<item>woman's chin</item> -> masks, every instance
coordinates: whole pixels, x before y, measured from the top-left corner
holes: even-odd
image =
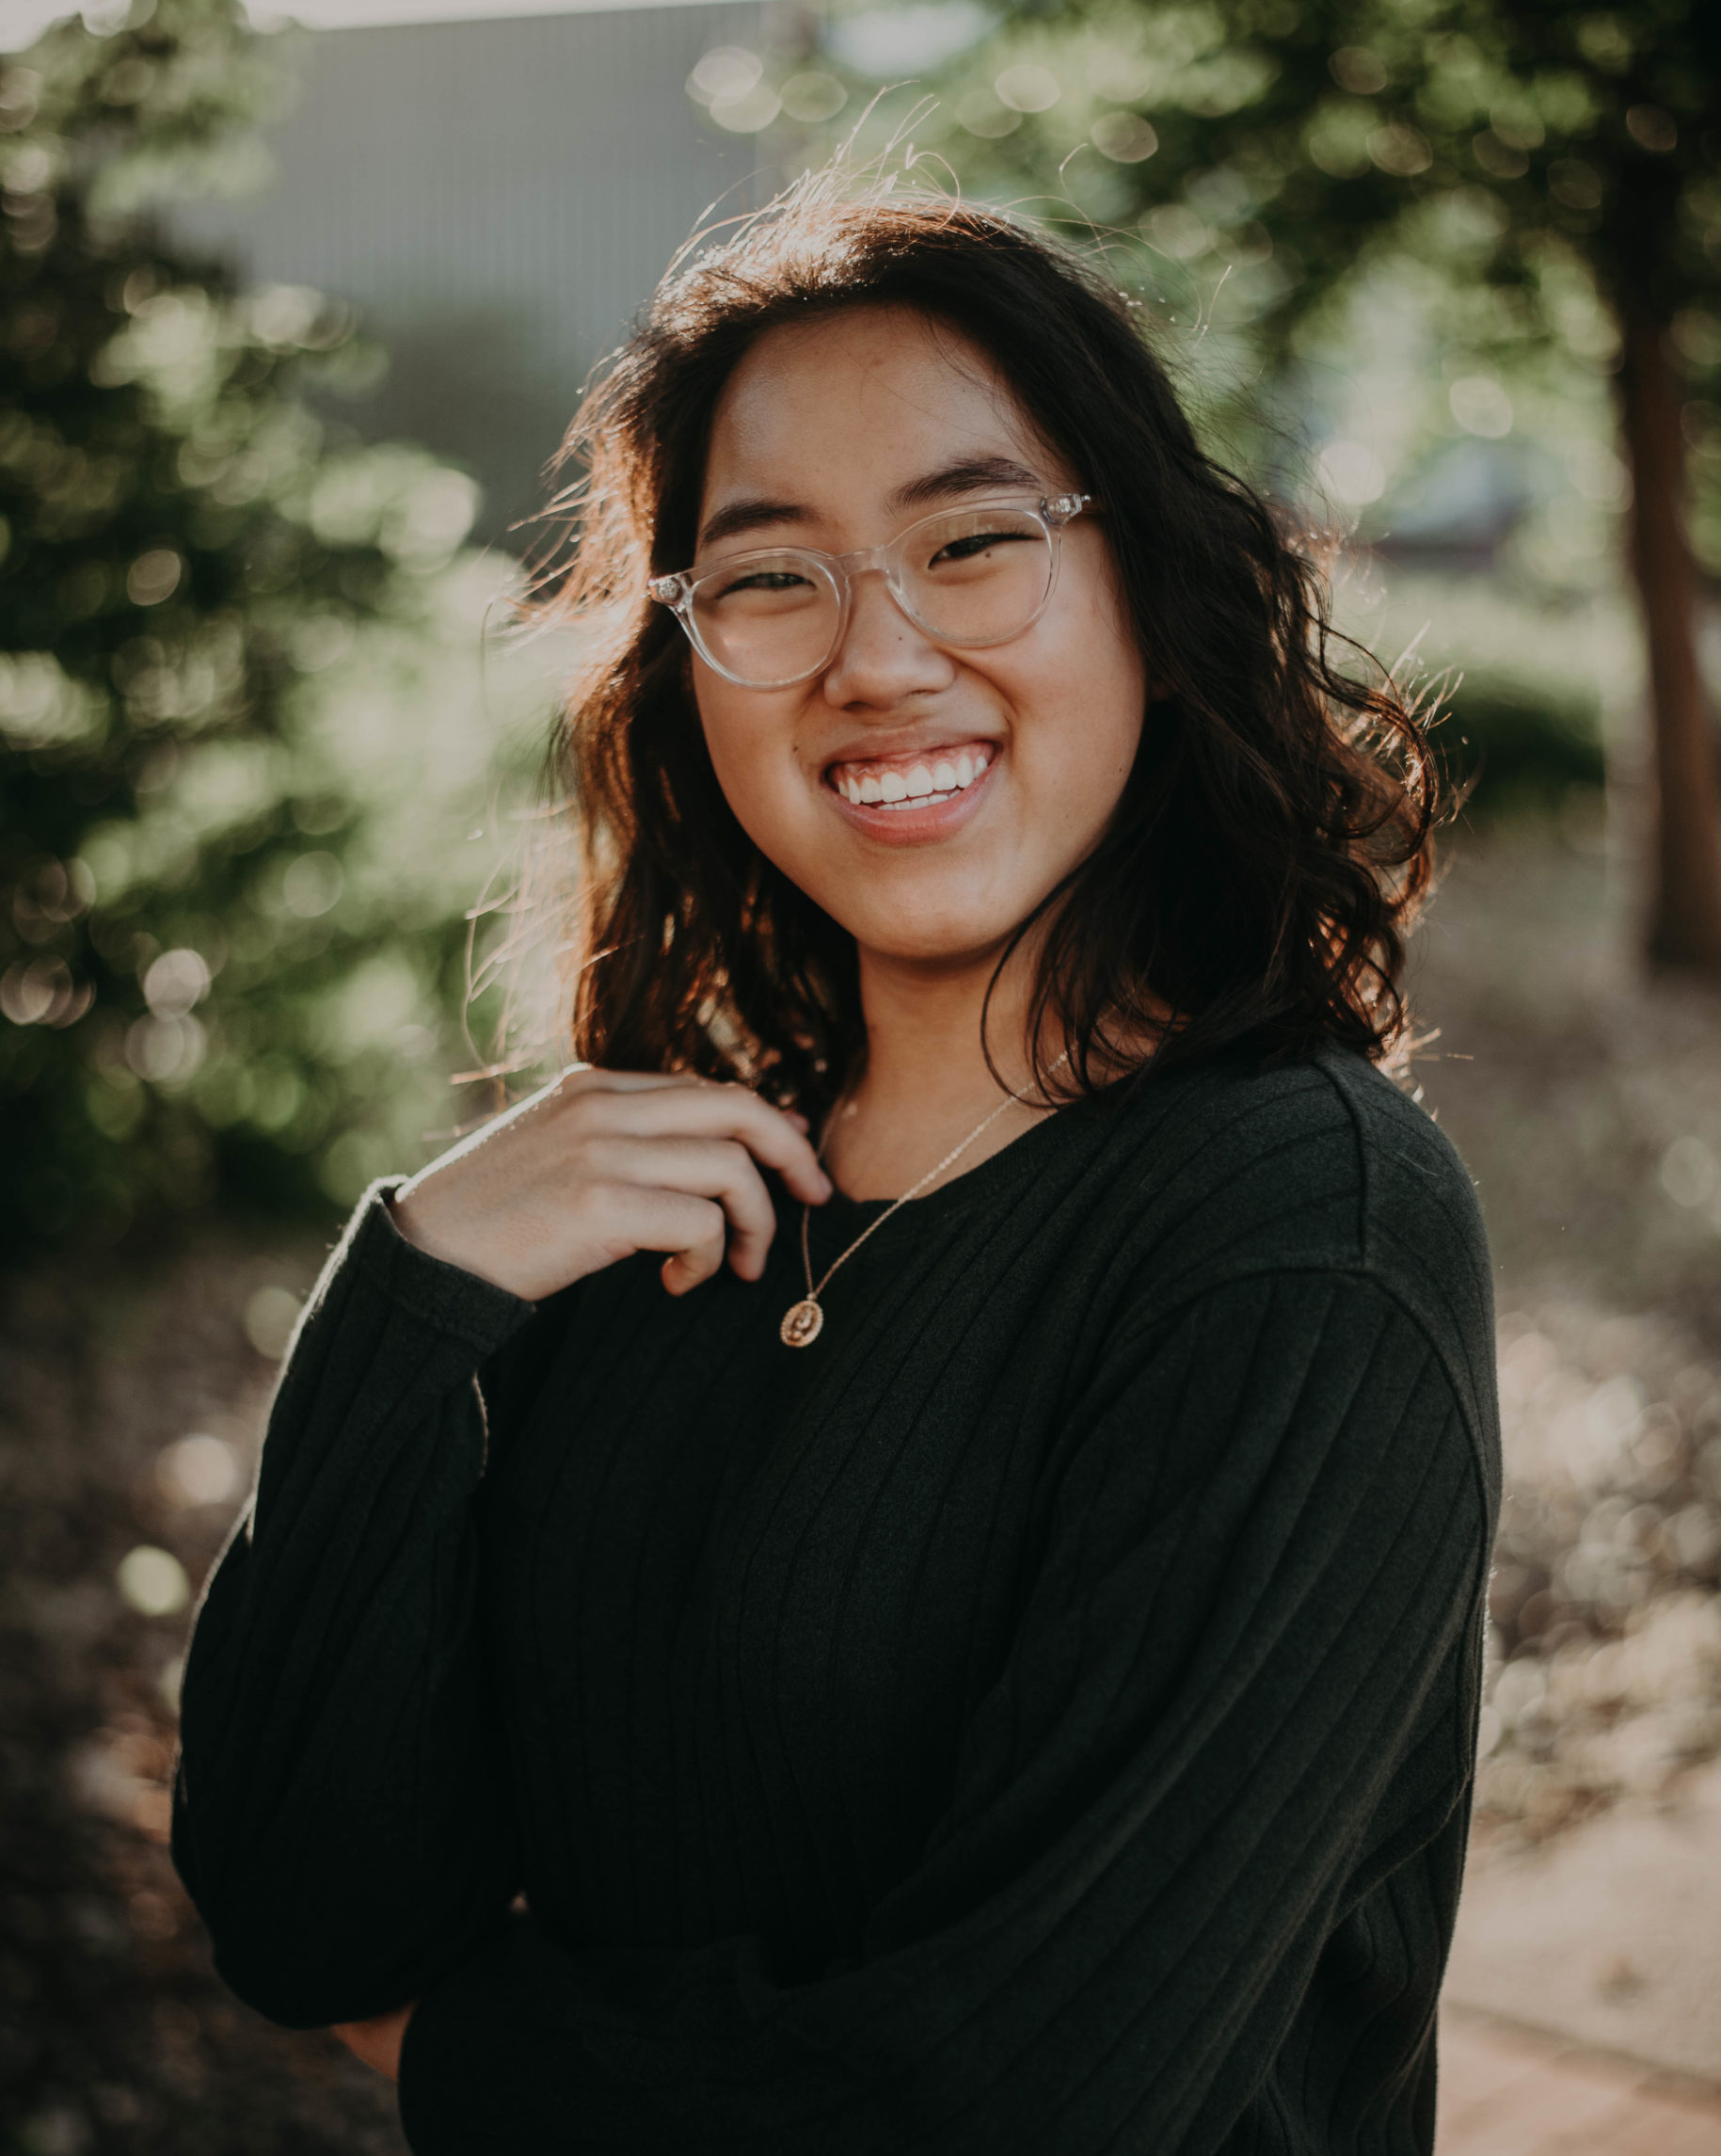
[[[989,914],[983,918],[959,917],[929,924],[923,913],[916,918],[884,917],[871,908],[842,923],[854,936],[858,948],[867,958],[892,966],[954,973],[996,965],[1019,919],[1031,908],[1031,900],[1017,914]]]

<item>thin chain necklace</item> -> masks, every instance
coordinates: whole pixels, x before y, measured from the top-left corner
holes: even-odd
[[[780,1337],[787,1346],[800,1349],[812,1345],[822,1330],[825,1316],[820,1299],[835,1273],[895,1212],[920,1193],[977,1142],[997,1120],[1033,1090],[1038,1078],[1033,1078],[990,1111],[965,1138],[880,1215],[837,1258],[815,1286],[810,1256],[809,1237],[810,1206],[804,1204],[801,1240],[807,1287],[806,1296],[793,1304],[780,1321]],[[824,1148],[837,1117],[834,1112],[817,1151],[821,1161]],[[1048,1078],[1069,1060],[1067,1048],[1045,1073]]]

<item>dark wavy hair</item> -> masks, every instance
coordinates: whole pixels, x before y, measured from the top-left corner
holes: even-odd
[[[1336,1040],[1379,1061],[1403,1051],[1408,1021],[1397,985],[1407,929],[1429,883],[1437,777],[1420,726],[1391,682],[1331,628],[1323,579],[1253,489],[1204,455],[1127,300],[1081,258],[996,210],[873,190],[864,200],[814,180],[670,270],[632,339],[599,369],[563,446],[574,551],[538,583],[539,616],[576,624],[582,650],[557,745],[583,856],[573,1020],[575,1052],[596,1063],[740,1078],[816,1116],[830,1105],[865,1048],[853,939],[758,852],[714,777],[694,705],[689,650],[673,615],[645,598],[646,579],[693,561],[708,445],[718,398],[741,357],[765,329],[864,304],[901,305],[959,332],[990,357],[1036,426],[1106,507],[1104,529],[1153,688],[1134,767],[1102,838],[1012,938],[1035,931],[1031,1040],[1044,1078],[1059,1046],[1070,1051],[1052,1095],[1096,1091],[1148,1061],[1185,1062],[1232,1046],[1278,1062]]]

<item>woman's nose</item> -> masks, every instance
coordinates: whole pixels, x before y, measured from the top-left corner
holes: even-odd
[[[823,677],[824,698],[841,710],[863,706],[887,710],[914,696],[948,687],[955,677],[955,663],[899,607],[882,573],[868,570],[854,577],[844,636]]]

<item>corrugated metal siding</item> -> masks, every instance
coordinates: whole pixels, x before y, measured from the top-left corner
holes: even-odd
[[[715,137],[685,96],[684,78],[703,52],[719,43],[757,44],[762,8],[743,3],[328,32],[312,36],[303,99],[271,138],[280,178],[266,195],[246,202],[191,205],[175,218],[182,232],[236,257],[250,279],[310,284],[354,300],[393,356],[388,383],[350,414],[368,435],[407,435],[469,463],[484,484],[491,535],[537,503],[537,470],[554,447],[591,361],[614,344],[704,207],[724,195],[740,207],[770,192],[767,148],[753,138]]]

